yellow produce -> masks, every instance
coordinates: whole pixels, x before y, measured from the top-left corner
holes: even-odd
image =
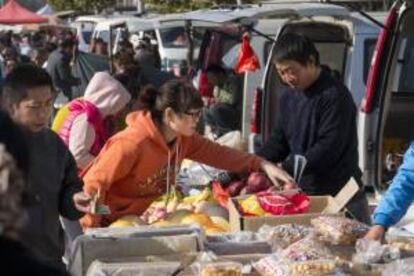
[[[227,220],[229,219],[229,215],[228,210],[223,207],[216,202],[212,202],[204,201],[197,204],[195,209],[197,213],[203,213],[208,215],[211,217],[221,217]]]
[[[182,201],[183,203],[188,204],[195,205],[200,202],[212,200],[213,197],[211,192],[210,188],[205,188],[201,193],[196,195],[185,197]]]
[[[183,224],[192,224],[194,223],[199,225],[204,228],[210,227],[214,227],[214,224],[210,217],[204,214],[200,213],[198,214],[191,214],[183,218],[181,222]]]
[[[256,195],[253,195],[245,199],[239,200],[239,203],[244,213],[245,213],[258,216],[264,216],[267,214],[261,207],[257,199]]]
[[[179,203],[177,207],[177,210],[186,210],[191,211],[191,212],[195,210],[195,207],[193,205],[186,203]]]
[[[182,220],[187,216],[193,214],[191,211],[187,210],[178,210],[176,211],[171,213],[166,216],[165,220],[172,223],[176,223],[178,224],[182,223]]]
[[[114,222],[108,227],[112,228],[125,227],[133,227],[135,226],[133,222],[121,220],[118,220]]]
[[[219,227],[214,226],[212,227],[207,227],[205,230],[205,231],[207,235],[222,234],[226,232],[226,231],[222,229]]]
[[[177,225],[178,224],[170,222],[168,221],[163,220],[156,222],[151,225],[155,226],[160,227],[165,227]]]
[[[111,224],[109,227],[113,228],[118,227],[131,227],[143,225],[146,225],[146,223],[137,216],[133,215],[127,215],[120,218]]]
[[[216,226],[222,229],[226,232],[230,232],[231,230],[231,228],[229,222],[225,219],[221,217],[211,217],[211,219]]]

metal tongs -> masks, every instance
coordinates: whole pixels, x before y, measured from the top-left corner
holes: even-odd
[[[297,154],[295,155],[294,156],[294,176],[293,176],[296,183],[299,185],[304,171],[306,167],[307,163],[307,161],[305,157],[301,155]]]

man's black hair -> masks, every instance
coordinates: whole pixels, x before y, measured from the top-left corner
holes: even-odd
[[[207,73],[220,74],[224,74],[225,76],[226,72],[226,69],[222,66],[218,64],[212,64],[208,66],[206,70]]]
[[[51,42],[47,42],[45,45],[45,49],[50,53],[57,49],[57,45],[56,44]]]
[[[48,86],[53,89],[52,79],[48,73],[43,69],[31,64],[20,64],[15,67],[6,77],[3,83],[2,98],[6,104],[18,104],[27,97],[27,90],[30,89],[42,86]]]
[[[283,35],[279,38],[275,44],[274,48],[273,63],[275,64],[282,61],[291,60],[295,61],[305,66],[309,63],[312,56],[315,62],[315,65],[320,65],[319,53],[314,45],[310,39],[304,35],[292,33],[288,33]]]
[[[75,43],[74,39],[70,38],[65,38],[60,41],[59,42],[59,47],[63,49],[72,48],[77,44]]]

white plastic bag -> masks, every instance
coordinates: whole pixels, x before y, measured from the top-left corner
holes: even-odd
[[[385,262],[386,263],[400,258],[400,253],[399,249],[388,245],[384,245],[377,241],[372,240],[364,238],[357,240],[355,248],[357,253],[353,257],[354,262],[358,263],[371,264],[380,263]]]

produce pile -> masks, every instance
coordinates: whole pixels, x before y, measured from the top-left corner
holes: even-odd
[[[249,175],[245,180],[227,175],[227,178],[222,176],[211,183],[211,188],[207,187],[197,194],[185,196],[177,189],[174,186],[171,191],[157,198],[139,218],[132,216],[123,217],[112,224],[112,227],[136,226],[145,224],[159,226],[170,226],[184,224],[196,224],[205,230],[207,235],[230,232],[229,215],[227,204],[230,197],[241,196],[237,200],[238,206],[242,214],[249,216],[286,215],[306,213],[309,207],[309,197],[297,190],[293,190],[282,192],[262,173],[254,172]]]
[[[139,219],[137,216],[131,216],[123,217],[111,224],[112,227],[122,227],[143,225],[152,225],[160,227],[167,226],[171,226],[183,224],[196,224],[205,230],[208,235],[213,234],[229,232],[230,226],[228,221],[229,217],[228,211],[214,200],[211,189],[207,187],[198,194],[184,197],[177,189],[173,188],[170,194],[165,194],[154,201]]]

